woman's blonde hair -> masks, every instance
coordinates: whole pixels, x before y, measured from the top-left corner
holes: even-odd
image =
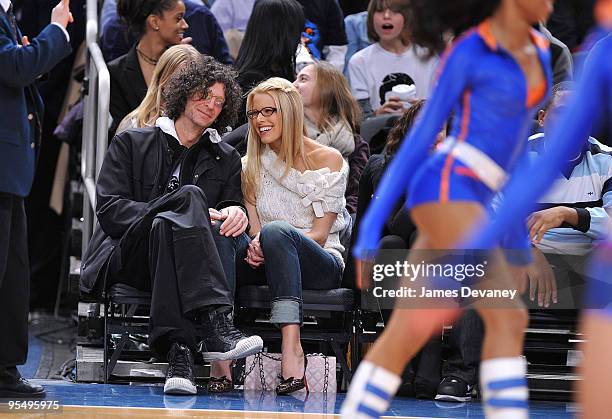
[[[278,120],[282,125],[281,142],[278,158],[286,163],[284,177],[295,164],[296,157],[301,157],[310,170],[311,165],[305,154],[304,145],[304,109],[301,95],[291,82],[282,78],[274,77],[261,82],[249,93],[246,103],[246,111],[252,110],[255,94],[269,94],[273,99],[277,110]],[[265,147],[255,127],[255,119],[249,121],[246,160],[246,167],[243,172],[242,183],[243,191],[246,201],[254,205],[259,186],[259,179],[261,167],[261,156]]]
[[[192,46],[187,44],[180,44],[168,48],[161,56],[155,68],[145,97],[139,106],[127,115],[121,122],[118,129],[120,131],[133,126],[131,120],[135,120],[135,126],[140,128],[154,124],[156,119],[162,114],[162,93],[164,88],[171,77],[185,63],[196,60],[202,55]]]
[[[320,120],[317,125],[321,131],[331,131],[337,121],[345,124],[350,128],[353,133],[358,133],[360,128],[361,110],[351,91],[348,81],[341,72],[336,69],[333,65],[322,61],[312,64],[315,71],[316,98],[315,99],[320,110]]]

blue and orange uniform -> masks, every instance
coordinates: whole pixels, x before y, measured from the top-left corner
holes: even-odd
[[[468,241],[468,245],[480,248],[489,246],[501,236],[507,233],[510,225],[523,218],[529,213],[534,203],[546,191],[567,161],[579,153],[592,129],[602,122],[606,116],[612,116],[612,39],[612,0],[600,1],[596,10],[602,28],[592,36],[602,39],[590,51],[577,88],[566,109],[551,132],[547,141],[555,146],[549,149],[545,157],[537,166],[527,170],[511,180],[504,192],[505,197],[504,204],[499,208],[494,221]],[[605,308],[612,313],[612,236],[608,242],[599,248],[592,262],[587,303],[587,307],[596,308]]]
[[[452,111],[455,116],[450,132],[454,145],[464,143],[506,173],[511,172],[526,155],[526,140],[535,112],[547,97],[552,78],[548,42],[536,31],[532,30],[532,41],[536,48],[545,81],[538,86],[530,88],[523,71],[514,58],[494,39],[488,19],[460,37],[447,51],[441,61],[437,85],[432,96],[425,106],[422,117],[408,135],[386,172],[376,193],[379,199],[373,201],[361,223],[358,240],[354,249],[354,257],[361,258],[376,247],[384,221],[398,199],[407,191],[409,209],[428,202],[473,201],[487,207],[497,191],[479,174],[462,159],[456,158],[449,148],[429,155],[430,146]],[[525,228],[520,244],[513,239],[516,247],[526,248],[529,244]]]

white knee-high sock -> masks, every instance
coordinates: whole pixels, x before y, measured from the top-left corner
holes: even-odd
[[[379,418],[387,409],[401,382],[401,378],[393,373],[368,361],[362,361],[352,379],[350,387],[340,412],[343,419],[366,419]]]
[[[526,376],[526,360],[522,357],[508,357],[506,358],[495,358],[482,361],[480,369],[480,375],[481,389],[486,419],[528,419],[528,397],[529,395]]]

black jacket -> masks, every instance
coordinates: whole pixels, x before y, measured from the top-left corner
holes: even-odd
[[[110,136],[114,135],[119,124],[125,116],[139,106],[146,95],[147,91],[147,86],[138,59],[135,43],[130,50],[124,55],[114,60],[108,64],[108,68],[110,76],[110,99],[109,110],[113,120],[110,131]]]
[[[132,129],[122,132],[113,138],[103,163],[96,186],[96,213],[98,222],[83,259],[81,269],[80,290],[87,294],[101,291],[96,286],[104,276],[109,258],[130,226],[149,214],[166,195],[166,188],[171,174],[173,149],[171,143],[177,141],[155,126],[141,129]],[[181,168],[180,186],[191,184],[198,186],[204,193],[209,207],[219,209],[234,205],[243,206],[243,197],[241,189],[241,165],[239,153],[228,144],[222,143],[215,144],[210,141],[207,133],[186,152]]]
[[[385,155],[383,152],[382,154],[375,154],[370,157],[362,173],[359,183],[359,191],[355,225],[358,226],[370,203],[387,166]],[[409,212],[404,206],[405,198],[400,199],[387,219],[381,236],[394,235],[400,236],[409,245],[412,236],[416,230],[416,226],[413,223],[410,217]]]

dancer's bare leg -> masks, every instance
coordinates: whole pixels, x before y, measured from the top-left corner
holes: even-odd
[[[528,325],[528,312],[518,294],[515,299],[501,299],[497,300],[483,299],[474,304],[485,325],[485,333],[482,350],[482,360],[480,370],[481,390],[486,418],[527,418],[528,414],[527,404],[528,396],[528,390],[526,378],[526,362],[522,355],[524,342],[524,332]],[[517,282],[521,280],[522,270],[508,267],[500,251],[495,251],[491,256],[495,265],[487,280],[480,284],[480,289],[522,290],[523,286]]]
[[[436,331],[440,331],[443,324],[453,322],[459,311],[455,309],[421,309],[395,308],[383,332],[374,345],[366,355],[365,359],[397,375],[401,375],[407,364],[425,344]],[[428,240],[421,234],[411,249],[431,249]]]
[[[612,358],[609,353],[612,346],[612,315],[608,312],[589,310],[583,313],[581,329],[586,334],[586,342],[582,345],[583,359],[580,369],[582,379],[578,383],[578,399],[582,409],[582,419],[597,419],[609,416],[610,408],[610,389],[608,379],[612,371]]]
[[[458,315],[457,310],[451,309],[411,309],[401,310],[395,309],[390,320],[383,333],[366,356],[365,359],[398,375],[402,372],[408,362],[426,342],[437,327],[443,322],[452,320]],[[451,203],[429,203],[413,208],[411,212],[411,216],[416,225],[419,232],[419,237],[411,250],[452,249],[459,241],[469,233],[478,222],[482,222],[485,217],[484,209],[480,205],[472,203],[453,202]]]
[[[385,410],[389,400],[395,392],[401,381],[399,377],[408,362],[443,323],[453,321],[459,313],[459,309],[395,309],[383,333],[368,353],[357,371],[342,409],[343,418],[354,418],[365,412],[367,416],[379,415]],[[415,250],[451,249],[479,223],[483,222],[486,216],[483,208],[479,204],[468,202],[451,202],[447,203],[429,203],[413,208],[411,214],[419,232],[419,239],[411,249]],[[377,400],[368,405],[361,402],[368,399],[367,391],[372,393]]]

